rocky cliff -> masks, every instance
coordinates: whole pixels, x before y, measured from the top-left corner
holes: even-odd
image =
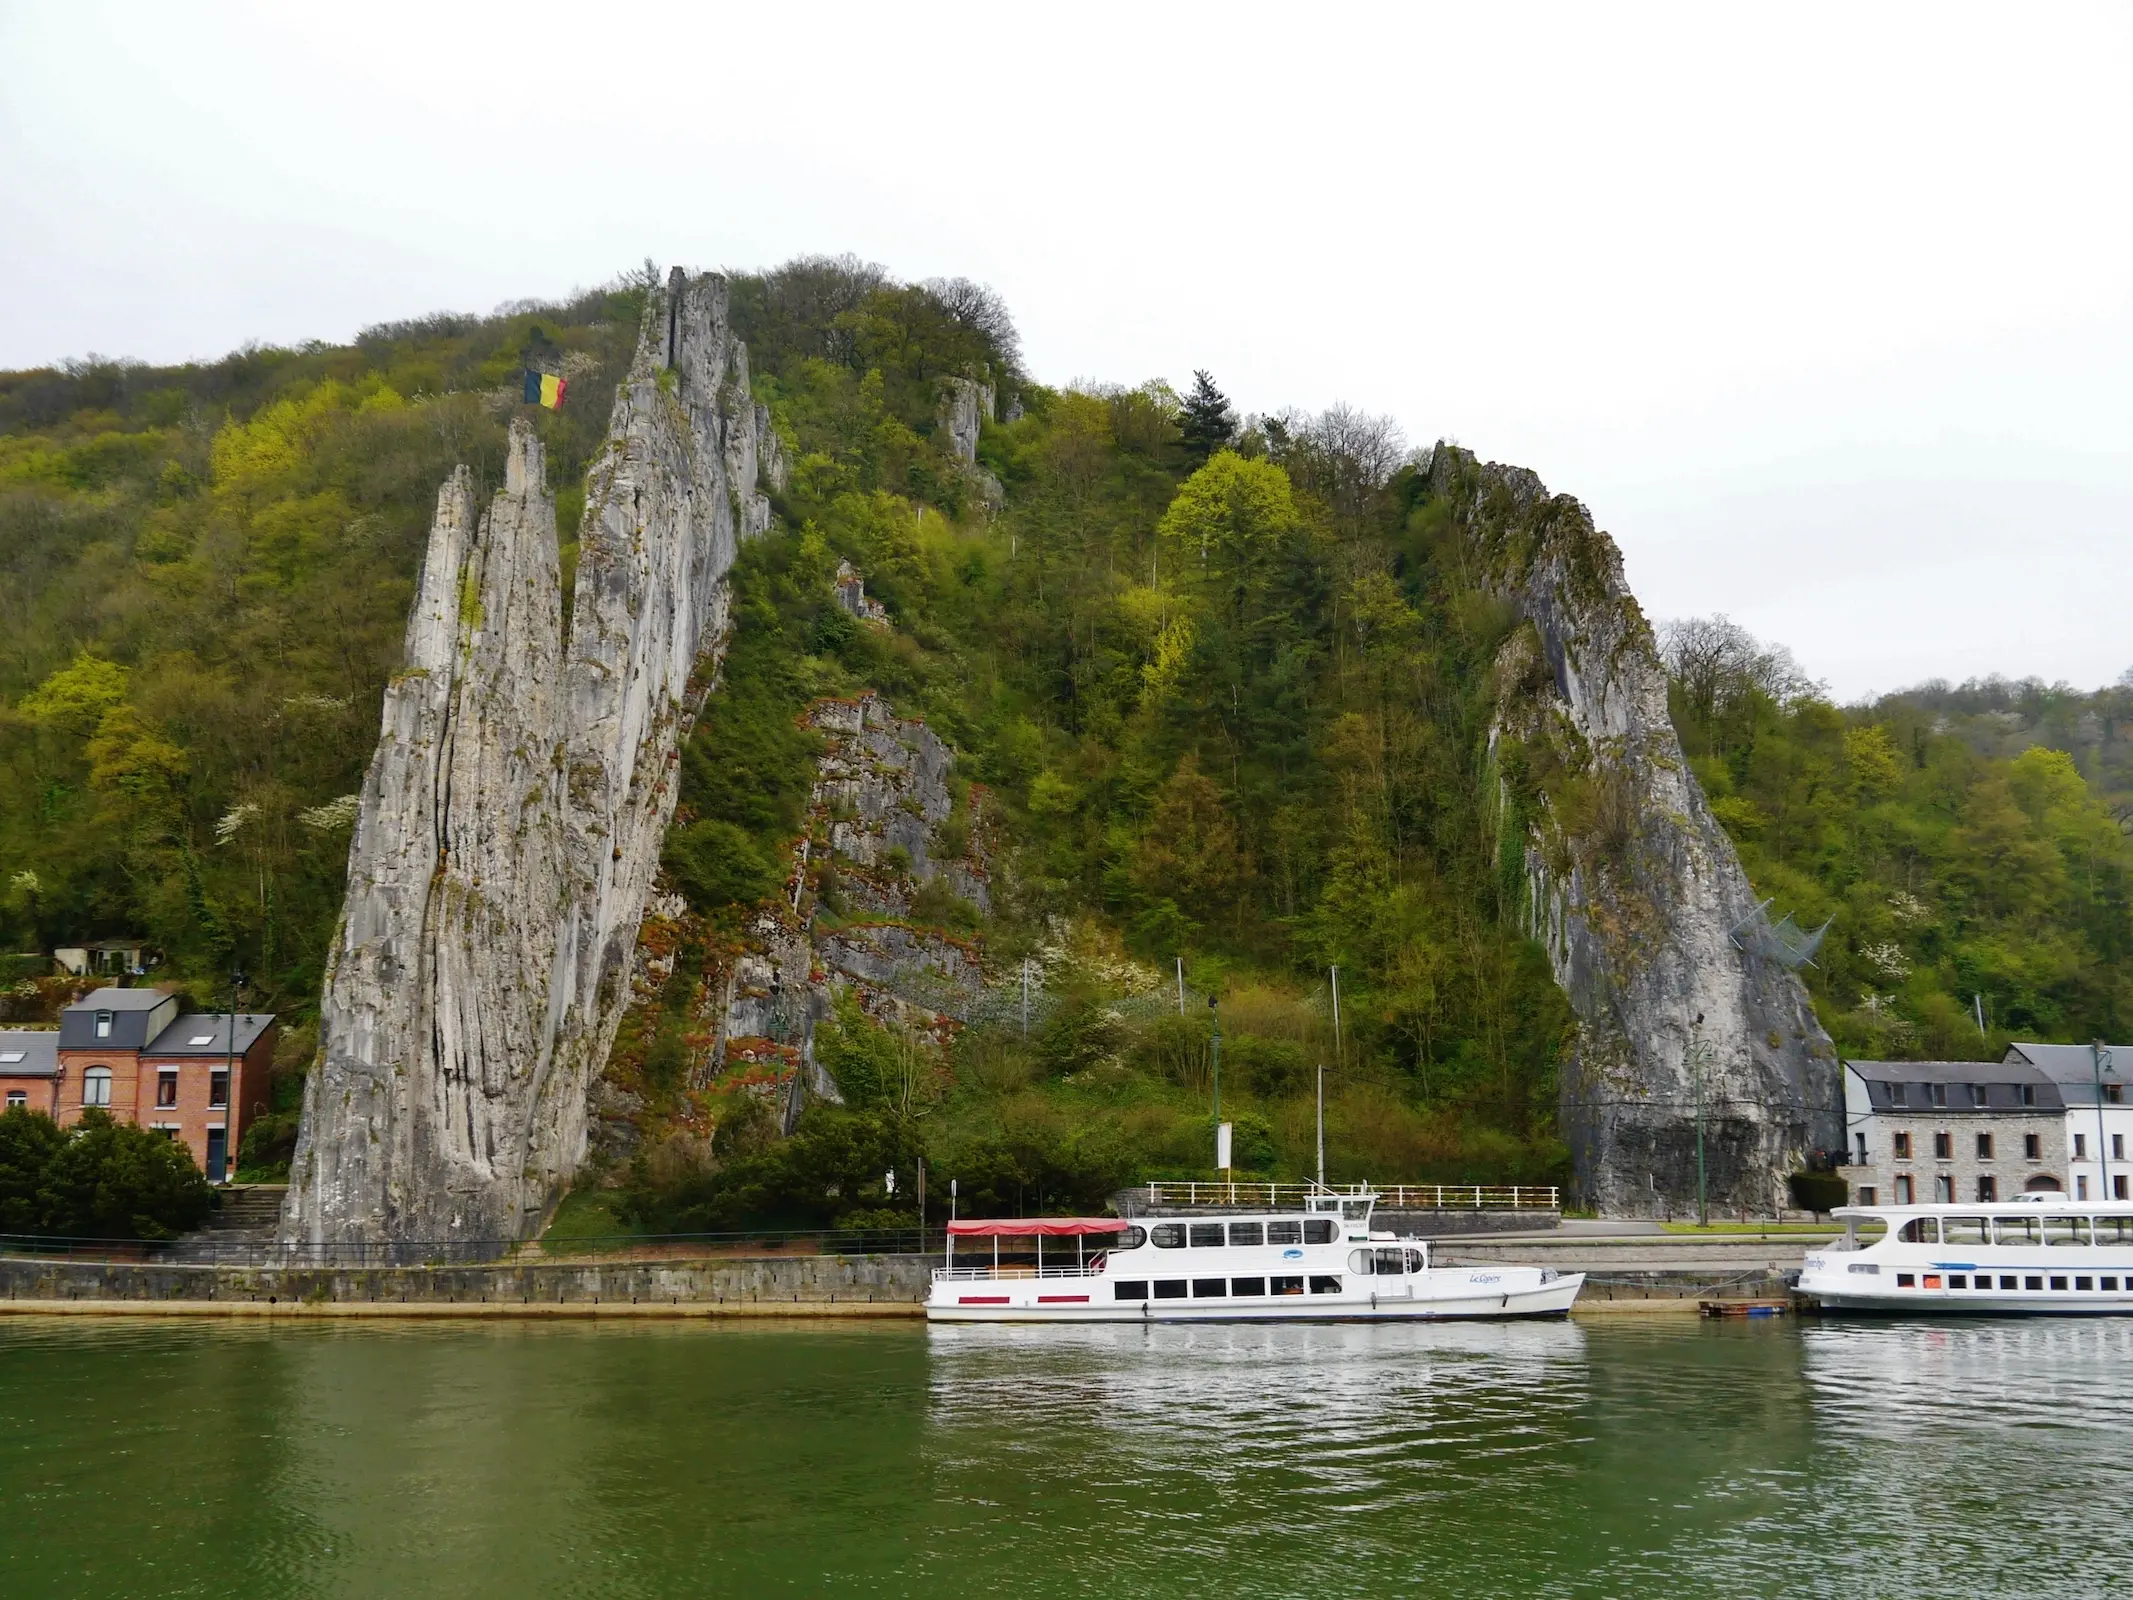
[[[506,485],[477,523],[472,485],[463,468],[442,489],[407,639],[407,667],[392,681],[351,847],[348,892],[322,998],[320,1059],[310,1076],[282,1232],[291,1241],[501,1240],[535,1230],[585,1151],[588,1086],[602,1067],[628,996],[628,972],[674,799],[677,746],[714,678],[726,627],[726,579],[739,539],[770,525],[758,480],[777,478],[776,444],[750,395],[746,353],[728,327],[724,279],[675,273],[649,299],[632,367],[617,392],[607,444],[589,474],[572,611],[565,632],[553,508],[539,444],[523,422],[513,426]]]
[[[1613,1215],[1677,1211],[1695,1192],[1698,1080],[1711,1204],[1766,1212],[1783,1203],[1783,1177],[1813,1150],[1839,1147],[1842,1133],[1836,1058],[1803,986],[1758,931],[1757,898],[1687,764],[1668,712],[1667,679],[1649,627],[1624,581],[1619,551],[1575,499],[1549,495],[1536,476],[1439,446],[1430,479],[1518,621],[1495,660],[1496,718],[1489,743],[1512,877],[1523,867],[1530,920],[1579,1019],[1575,1050],[1562,1075],[1562,1121],[1584,1200]]]

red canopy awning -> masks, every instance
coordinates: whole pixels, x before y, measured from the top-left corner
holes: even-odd
[[[1115,1218],[1041,1218],[1037,1219],[997,1219],[952,1221],[946,1225],[951,1236],[1005,1237],[1046,1236],[1070,1236],[1117,1233],[1132,1225],[1128,1221]]]

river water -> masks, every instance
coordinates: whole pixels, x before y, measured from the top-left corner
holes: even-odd
[[[184,1323],[0,1319],[0,1596],[601,1596],[790,1593],[1061,1595],[1772,1595],[2098,1595],[2133,1592],[2133,1322],[1637,1324],[938,1330],[896,1325]]]

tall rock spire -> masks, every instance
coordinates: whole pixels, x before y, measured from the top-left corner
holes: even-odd
[[[1431,469],[1431,493],[1448,500],[1490,583],[1521,619],[1496,658],[1497,707],[1489,742],[1508,845],[1525,857],[1530,922],[1579,1021],[1574,1051],[1561,1072],[1561,1120],[1582,1198],[1610,1215],[1654,1214],[1695,1195],[1699,1096],[1708,1192],[1714,1206],[1767,1212],[1785,1203],[1783,1177],[1815,1150],[1842,1146],[1837,1056],[1798,977],[1759,942],[1733,936],[1757,916],[1757,897],[1688,764],[1669,715],[1666,673],[1647,622],[1624,581],[1619,550],[1574,498],[1550,495],[1536,476],[1439,445]]]
[[[281,1235],[293,1243],[519,1239],[538,1227],[585,1150],[587,1087],[603,1066],[627,998],[626,969],[676,798],[672,764],[725,647],[728,576],[740,538],[768,527],[769,505],[755,486],[765,421],[750,397],[745,351],[729,330],[724,279],[676,272],[650,294],[631,371],[618,389],[607,443],[590,473],[567,645],[563,626],[554,506],[537,437],[524,421],[513,423],[505,486],[476,526],[471,480],[463,467],[443,486],[407,640],[407,667],[392,681],[351,847],[347,902],[328,962],[318,1062],[309,1079]]]

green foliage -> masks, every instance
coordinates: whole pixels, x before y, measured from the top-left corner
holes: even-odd
[[[1812,1212],[1826,1212],[1849,1203],[1850,1184],[1843,1174],[1834,1172],[1798,1171],[1788,1175],[1788,1185],[1795,1208]]]
[[[2115,772],[2098,745],[2084,751],[2096,777],[2086,777],[2073,751],[2037,744],[2003,755],[2005,722],[1979,717],[1985,733],[1950,726],[1937,688],[1845,710],[1830,705],[1781,652],[1764,648],[1722,618],[1674,625],[1668,636],[1675,715],[1693,766],[1757,888],[1808,927],[1835,919],[1814,966],[1804,971],[1822,1019],[1845,1054],[1868,1058],[1996,1059],[2011,1038],[2077,1040],[2120,1033],[2133,1016],[2133,851],[2110,799],[2097,791]]]
[[[167,1136],[115,1119],[101,1108],[88,1108],[75,1125],[62,1131],[45,1114],[18,1107],[0,1114],[0,1232],[56,1237],[161,1240],[197,1227],[215,1205],[214,1193],[182,1144]]]

